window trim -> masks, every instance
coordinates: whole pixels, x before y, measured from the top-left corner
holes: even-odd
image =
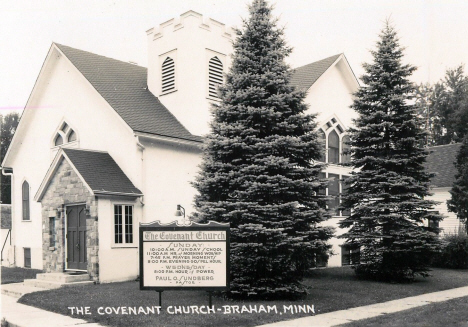
[[[132,203],[119,202],[117,203],[112,203],[112,216],[111,223],[112,229],[111,227],[112,239],[111,248],[138,248],[137,235],[136,226],[137,226],[135,210],[135,205]],[[131,215],[132,221],[131,228],[132,242],[125,242],[126,229],[125,226],[125,207],[131,207],[132,209]],[[115,222],[116,214],[116,207],[122,207],[122,219],[120,224],[122,228],[122,243],[116,243],[116,238],[115,240],[116,234],[115,228],[116,226]]]

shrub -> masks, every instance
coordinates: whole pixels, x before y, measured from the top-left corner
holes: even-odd
[[[464,269],[468,268],[468,234],[464,230],[460,229],[457,233],[451,234],[447,234],[442,237],[443,247],[442,251],[436,255],[432,264],[437,267],[450,268]]]

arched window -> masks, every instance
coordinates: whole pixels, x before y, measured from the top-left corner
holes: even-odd
[[[218,86],[223,83],[223,65],[219,58],[215,56],[209,60],[209,72],[208,76],[209,76],[208,80],[209,84],[209,96],[212,97],[219,98],[217,91]]]
[[[164,61],[162,65],[162,93],[170,92],[171,91],[175,90],[175,63],[173,59],[169,57],[167,57]]]
[[[321,143],[320,148],[320,157],[318,160],[322,162],[325,162],[326,160],[326,137],[324,132],[320,129],[318,131],[318,139]]]
[[[77,140],[77,138],[76,134],[72,129],[68,136],[68,142],[72,142]]]
[[[331,163],[339,163],[339,154],[340,156],[339,149],[339,137],[336,131],[334,130],[333,130],[329,133],[328,138],[328,162]]]
[[[63,144],[63,139],[61,135],[59,134],[58,134],[55,139],[55,143],[54,141],[55,146],[58,146]]]
[[[54,139],[53,140],[53,147],[60,146],[73,142],[77,141],[78,138],[76,133],[66,122],[62,122],[61,126],[58,131],[57,131]]]
[[[26,221],[30,220],[29,191],[29,185],[27,181],[24,181],[22,185],[22,219]]]
[[[350,153],[346,153],[349,151],[350,147],[348,143],[350,142],[350,140],[349,136],[345,135],[342,139],[342,151],[341,162],[344,163],[349,163],[350,161]]]

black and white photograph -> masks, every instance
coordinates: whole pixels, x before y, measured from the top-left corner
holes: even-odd
[[[1,327],[109,326],[114,327],[267,327],[468,326],[468,67],[468,2],[463,0],[334,0],[176,0],[81,0],[5,0],[0,3],[0,109]]]

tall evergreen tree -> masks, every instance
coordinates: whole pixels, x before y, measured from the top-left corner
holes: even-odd
[[[450,192],[452,198],[447,201],[449,211],[456,213],[459,220],[465,224],[465,229],[468,233],[468,134],[466,134],[464,138],[456,159],[455,165],[457,169],[456,179]]]
[[[360,114],[355,121],[355,128],[351,130],[352,165],[357,169],[347,181],[349,187],[344,198],[344,208],[352,210],[351,215],[339,223],[342,228],[351,228],[343,236],[349,245],[360,249],[360,263],[356,267],[357,275],[384,280],[398,280],[411,279],[417,274],[427,276],[430,254],[438,249],[437,235],[430,228],[422,226],[425,219],[439,221],[443,217],[430,211],[435,203],[424,198],[428,196],[430,174],[426,173],[423,164],[428,153],[423,148],[425,134],[415,106],[411,104],[414,94],[414,87],[408,78],[416,68],[402,64],[403,53],[395,29],[387,22],[380,35],[376,50],[372,52],[374,63],[364,65],[365,73],[361,80],[366,84],[358,90],[352,108]]]
[[[313,160],[320,158],[320,142],[316,133],[315,117],[305,114],[304,92],[295,90],[289,84],[291,72],[284,59],[292,50],[286,46],[282,30],[276,27],[277,21],[271,17],[271,7],[263,0],[254,0],[249,9],[250,17],[243,22],[243,31],[237,31],[231,70],[227,75],[225,86],[220,87],[221,103],[213,107],[212,133],[206,138],[201,171],[194,185],[200,194],[195,198],[198,220],[226,222],[231,223],[231,296],[263,298],[296,297],[305,294],[305,289],[300,283],[306,269],[314,266],[316,257],[326,254],[330,248],[327,242],[333,232],[331,228],[318,226],[324,219],[325,200],[317,191],[327,183],[317,177],[323,166]]]

